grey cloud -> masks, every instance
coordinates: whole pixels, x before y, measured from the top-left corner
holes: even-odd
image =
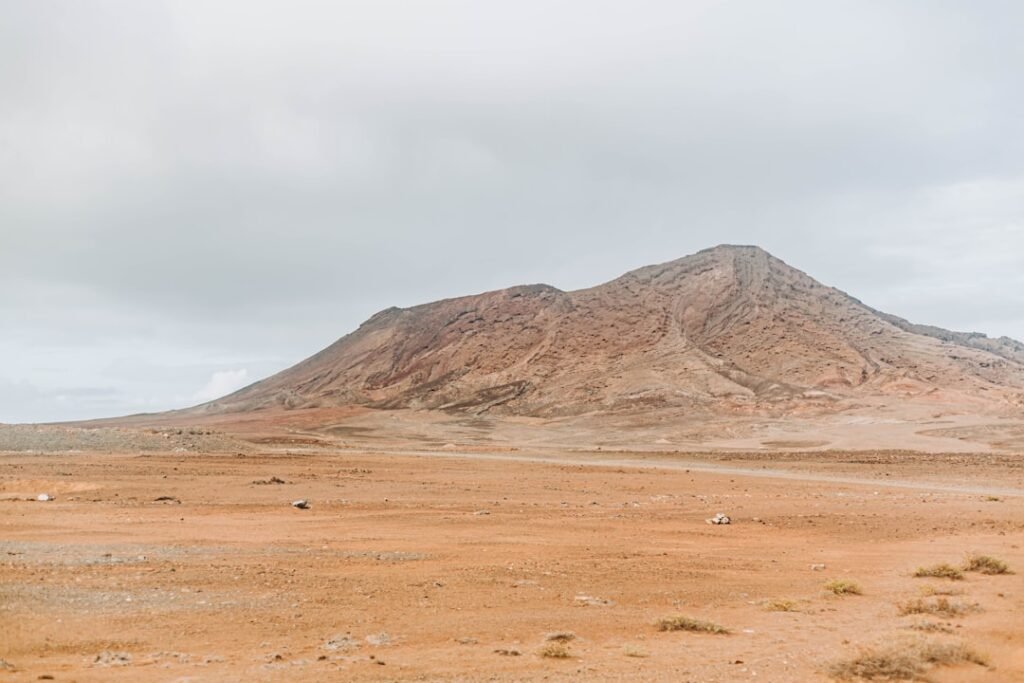
[[[0,415],[4,416],[0,422],[15,423],[25,421],[39,420],[41,415],[58,414],[66,418],[87,418],[124,405],[122,396],[114,389],[105,387],[71,387],[58,390],[43,390],[26,381],[7,381],[0,377]]]
[[[50,347],[70,381],[98,387],[111,367],[139,364],[134,380],[116,379],[125,401],[111,410],[185,402],[216,373],[247,368],[254,378],[319,349],[379,309],[527,282],[583,287],[721,242],[757,243],[805,271],[882,309],[925,323],[1024,337],[1019,259],[1024,243],[1024,105],[1019,70],[1024,51],[1015,33],[1024,15],[1018,3],[887,2],[675,3],[542,2],[437,2],[264,3],[0,2],[0,135],[0,314],[8,323],[0,376],[52,388],[49,371],[25,372],[18,353],[44,368],[54,363],[24,349]],[[179,384],[160,368],[192,367]],[[47,420],[71,414],[54,409],[36,416]]]

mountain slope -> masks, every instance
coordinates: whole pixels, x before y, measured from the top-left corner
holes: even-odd
[[[695,411],[778,409],[796,410],[856,396],[923,397],[937,394],[998,407],[1024,406],[1024,347],[1015,342],[918,326],[871,309],[843,292],[825,286],[756,247],[719,246],[669,263],[641,268],[595,288],[566,292],[544,285],[524,286],[378,313],[352,333],[298,365],[198,409],[204,411],[243,411],[273,406],[306,407],[358,404],[384,408],[422,408],[530,415],[554,415],[664,407]]]

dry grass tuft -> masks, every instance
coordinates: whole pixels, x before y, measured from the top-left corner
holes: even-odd
[[[964,574],[962,570],[947,563],[942,563],[929,567],[920,567],[914,572],[913,576],[917,578],[945,578],[953,580],[964,580]]]
[[[962,589],[944,586],[924,585],[919,590],[922,596],[926,597],[935,596],[953,596],[962,595],[964,591]]]
[[[934,600],[915,599],[900,604],[900,616],[919,614],[931,614],[949,618],[961,616],[981,609],[975,604],[969,604],[951,600],[945,597],[939,597]]]
[[[987,659],[962,643],[923,639],[897,642],[872,649],[865,649],[855,657],[833,663],[827,671],[832,677],[842,680],[868,680],[901,681],[923,680],[923,676],[930,668],[938,666],[949,666],[966,663],[986,665]]]
[[[1009,574],[1012,573],[1006,563],[1001,560],[985,555],[980,555],[976,554],[968,557],[964,564],[964,571],[976,572],[989,575]]]
[[[862,595],[862,588],[856,583],[852,581],[840,579],[836,579],[828,582],[824,585],[824,589],[836,595]]]
[[[658,622],[658,627],[660,631],[684,631],[715,634],[728,634],[729,630],[715,623],[691,618],[683,616],[675,616],[662,619]]]
[[[563,644],[555,642],[551,642],[543,647],[539,652],[539,655],[544,658],[559,659],[567,659],[571,657],[571,655],[567,647]]]
[[[573,632],[566,631],[564,632],[553,632],[545,635],[545,640],[551,642],[569,642],[575,640],[576,636]]]
[[[921,661],[908,651],[886,649],[884,650],[866,650],[851,658],[834,662],[828,668],[828,673],[831,677],[842,680],[853,680],[858,679],[896,681],[918,679],[925,669]]]
[[[965,663],[970,663],[984,666],[988,666],[988,658],[961,642],[956,642],[929,640],[920,644],[916,649],[921,658],[930,665],[947,666]]]
[[[798,605],[795,601],[786,599],[776,599],[774,600],[770,600],[764,603],[764,607],[767,611],[778,612],[794,612],[798,611]]]
[[[633,646],[626,646],[624,649],[624,655],[628,657],[637,658],[645,658],[649,656],[647,652]]]

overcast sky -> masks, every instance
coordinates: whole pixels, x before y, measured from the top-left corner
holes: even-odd
[[[567,290],[594,285],[641,265],[667,261],[719,243],[752,243],[876,307],[922,323],[1024,338],[1024,2],[1010,1],[645,2],[557,1],[184,2],[0,0],[0,422],[70,419],[165,409],[207,400],[292,364],[344,335],[377,310],[525,283],[545,282]]]

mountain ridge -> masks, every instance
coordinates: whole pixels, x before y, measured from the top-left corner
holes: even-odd
[[[672,261],[638,268],[597,286],[567,292],[546,284],[525,285],[378,312],[349,334],[295,366],[223,398],[193,409],[205,412],[244,411],[270,407],[299,408],[351,405],[546,416],[670,407],[692,412],[828,409],[830,404],[860,396],[925,397],[935,393],[1005,409],[1024,405],[1024,344],[914,324],[872,308],[846,293],[823,284],[758,247],[749,245],[720,245]]]

